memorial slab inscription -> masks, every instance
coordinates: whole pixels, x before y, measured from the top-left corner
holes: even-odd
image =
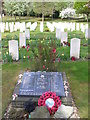
[[[59,96],[65,96],[63,81],[62,74],[61,72],[25,72],[22,79],[22,83],[21,83],[18,95],[23,96],[38,96],[43,95],[41,94],[47,91],[57,92],[55,93]]]

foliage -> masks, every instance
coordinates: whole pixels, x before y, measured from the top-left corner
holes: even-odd
[[[76,13],[79,14],[86,14],[87,16],[87,22],[88,20],[88,16],[90,13],[90,7],[89,9],[86,5],[89,3],[87,2],[80,2],[76,1],[74,4],[74,9],[76,9]]]
[[[67,8],[63,10],[62,10],[60,14],[60,17],[63,18],[67,18],[74,15],[75,13],[75,9]]]

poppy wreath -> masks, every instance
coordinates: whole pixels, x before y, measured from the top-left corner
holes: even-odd
[[[46,106],[45,101],[49,98],[53,99],[54,100],[54,104],[52,108],[47,107],[49,111],[50,115],[55,114],[55,113],[58,109],[59,106],[61,106],[61,101],[59,97],[55,95],[57,94],[55,92],[51,92],[49,91],[44,93],[43,92],[42,97],[41,95],[38,101],[38,106]]]

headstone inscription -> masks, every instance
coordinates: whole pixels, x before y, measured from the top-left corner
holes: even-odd
[[[19,55],[18,42],[17,40],[10,40],[9,43],[9,55],[11,55],[13,60],[18,60],[19,59]]]
[[[48,91],[57,92],[55,93],[59,96],[65,96],[64,87],[63,82],[62,73],[56,72],[25,72],[23,77],[22,79],[22,83],[21,83],[18,95],[21,96],[28,96],[26,95],[33,96],[38,96],[43,95],[41,94]]]
[[[70,57],[74,57],[79,59],[80,53],[80,39],[76,38],[72,38],[74,39],[71,39],[70,50]]]

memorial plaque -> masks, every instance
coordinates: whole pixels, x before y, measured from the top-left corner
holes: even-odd
[[[22,83],[21,83],[18,95],[26,96],[30,95],[28,96],[38,96],[43,95],[41,94],[48,91],[57,92],[55,93],[59,96],[65,96],[64,87],[63,82],[62,73],[58,72],[25,72],[22,79]]]

